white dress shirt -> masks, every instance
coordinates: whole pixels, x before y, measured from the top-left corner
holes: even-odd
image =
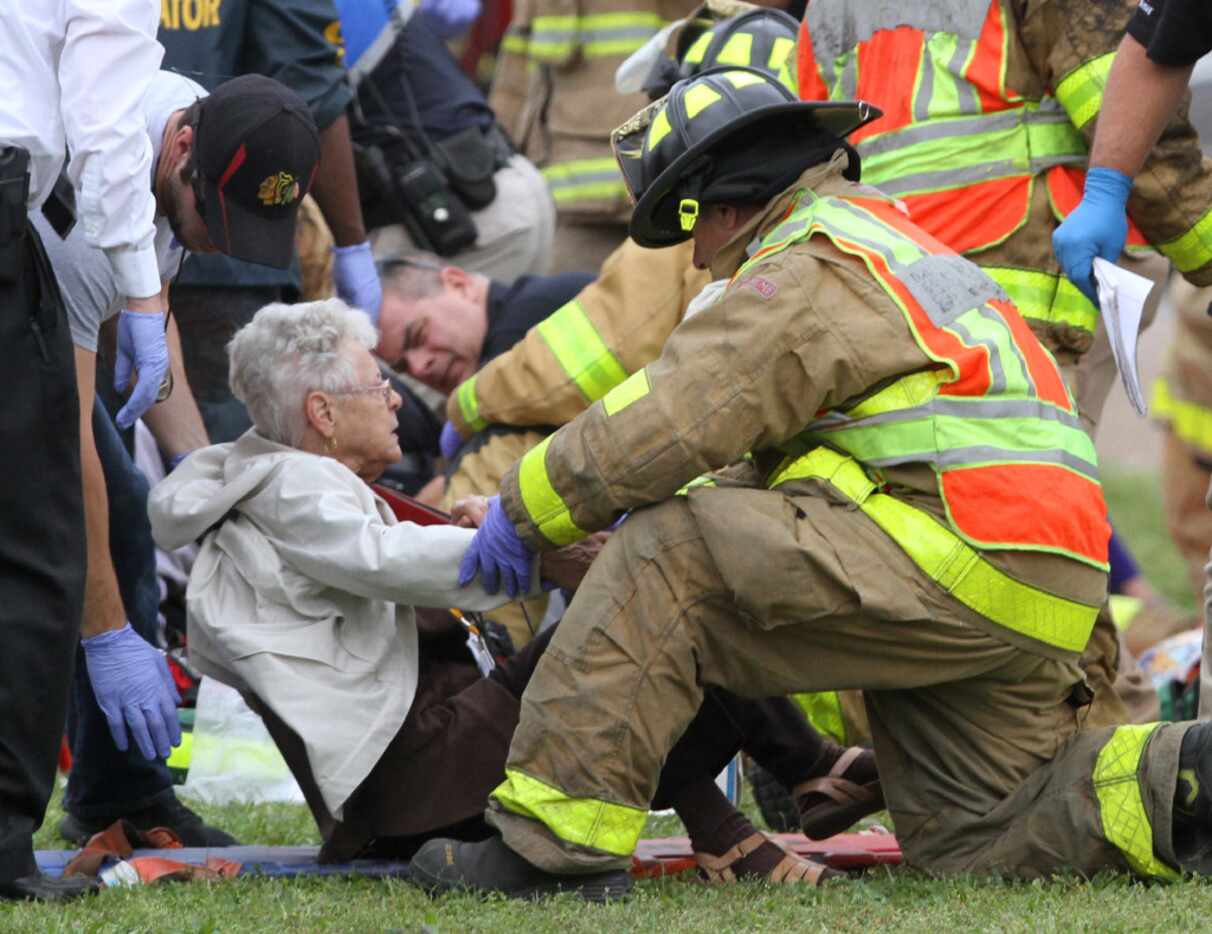
[[[19,145],[31,153],[31,185],[27,207],[39,208],[47,197],[70,149],[68,175],[76,191],[78,222],[89,242],[104,250],[127,297],[156,295],[161,287],[154,245],[154,201],[149,182],[153,155],[140,102],[159,68],[164,49],[155,39],[160,4],[153,0],[0,0],[0,145]]]

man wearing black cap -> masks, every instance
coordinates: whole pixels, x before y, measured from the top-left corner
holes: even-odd
[[[153,158],[151,185],[155,198],[155,246],[164,303],[168,304],[167,284],[181,266],[185,251],[223,254],[282,269],[291,263],[297,209],[311,182],[319,155],[317,131],[306,105],[296,94],[270,78],[252,75],[226,82],[210,96],[188,77],[161,71],[141,101]],[[135,468],[94,388],[99,323],[121,311],[120,287],[104,254],[75,230],[64,240],[52,234],[42,215],[31,215],[59,277],[74,342],[81,411],[82,461],[89,549],[84,614],[84,633],[118,628],[155,644],[159,598],[153,546],[146,516],[147,482]],[[165,759],[176,718],[175,709],[158,710],[132,723],[108,702],[108,693],[84,675],[92,642],[85,642],[78,662],[70,714],[74,762],[65,799],[67,814],[59,831],[77,843],[122,816],[141,827],[167,826],[177,831],[186,845],[224,845],[233,842],[228,835],[209,827],[175,799]],[[142,415],[171,465],[208,440],[181,363],[175,322],[166,329],[159,316],[139,337],[145,349],[157,346],[166,361],[173,346],[171,368],[156,400]],[[128,402],[116,420],[125,429],[138,415]],[[131,375],[118,360],[115,383],[119,388]]]

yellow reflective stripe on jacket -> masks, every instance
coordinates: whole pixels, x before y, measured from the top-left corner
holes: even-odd
[[[632,11],[577,16],[573,15],[535,16],[531,22],[530,55],[536,59],[563,61],[578,51],[587,58],[596,58],[628,55],[637,50],[664,25],[664,20],[656,12]]]
[[[1095,332],[1100,312],[1089,299],[1063,274],[1005,267],[982,266],[983,271],[1002,287],[1023,317],[1053,324],[1063,324]]]
[[[554,488],[547,473],[545,455],[553,436],[550,435],[524,455],[520,463],[518,481],[521,497],[530,519],[544,537],[557,546],[567,545],[584,538],[587,534],[575,524],[566,505]]]
[[[613,416],[649,393],[650,385],[646,369],[641,369],[629,377],[617,386],[610,390],[603,399],[603,405],[608,416]]]
[[[1099,608],[1061,598],[1015,580],[981,558],[980,554],[954,533],[926,513],[887,494],[877,493],[877,486],[854,459],[827,448],[817,448],[797,458],[790,458],[770,477],[771,488],[793,480],[818,479],[826,481],[852,500],[904,550],[919,568],[960,602],[989,620],[1016,632],[1065,651],[1081,653],[1089,639]]]
[[[847,745],[846,732],[839,695],[836,691],[792,694],[792,699],[800,706],[808,720],[817,731],[830,737],[840,744]]]
[[[1166,378],[1159,378],[1153,383],[1152,414],[1157,421],[1168,423],[1178,439],[1212,457],[1212,411],[1195,403],[1174,398]]]
[[[461,417],[467,426],[473,431],[480,431],[487,427],[487,421],[480,416],[478,408],[478,400],[475,389],[477,376],[473,376],[459,385],[456,390],[456,397]]]
[[[1108,74],[1115,55],[1113,51],[1096,58],[1075,69],[1061,79],[1056,88],[1056,96],[1069,115],[1074,125],[1080,129],[1096,116],[1100,108]]]
[[[625,380],[628,374],[606,345],[578,301],[572,300],[537,325],[537,331],[543,338],[561,366],[578,387],[589,402],[594,402]]]
[[[709,486],[713,487],[717,485],[716,479],[709,474],[702,474],[685,484],[675,492],[675,495],[686,496],[691,490]]]
[[[501,40],[500,48],[501,52],[522,56],[528,53],[530,39],[529,28],[522,29],[518,27],[511,26],[506,31]]]
[[[544,167],[541,172],[547,182],[553,198],[558,207],[566,207],[581,201],[614,199],[627,200],[627,190],[616,161],[611,157],[558,162]]]
[[[572,798],[554,786],[516,770],[507,768],[505,780],[492,792],[492,797],[509,812],[541,822],[560,840],[619,856],[628,856],[633,853],[647,818],[648,810],[591,799]]]
[[[1196,223],[1193,227],[1179,237],[1156,246],[1161,253],[1171,260],[1180,272],[1185,273],[1198,269],[1212,261],[1212,210],[1208,210]]]
[[[1122,852],[1133,870],[1141,875],[1166,879],[1177,879],[1180,873],[1157,858],[1154,851],[1152,827],[1144,804],[1139,782],[1141,763],[1148,739],[1161,724],[1119,726],[1098,755],[1092,775],[1104,836]]]

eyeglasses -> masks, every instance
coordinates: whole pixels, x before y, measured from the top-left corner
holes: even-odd
[[[331,395],[352,395],[376,393],[380,394],[385,404],[390,405],[394,391],[389,379],[385,379],[380,382],[333,391]]]

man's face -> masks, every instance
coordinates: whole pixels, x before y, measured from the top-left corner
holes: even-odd
[[[721,248],[731,240],[741,225],[738,221],[738,213],[731,206],[709,205],[701,213],[694,226],[693,235],[694,246],[693,261],[695,267],[699,269],[707,269]]]
[[[380,341],[376,351],[381,358],[439,392],[448,394],[477,370],[487,329],[487,311],[484,299],[475,297],[468,275],[454,266],[442,269],[442,288],[435,295],[412,301],[403,298],[385,282],[380,320]]]
[[[165,183],[158,193],[158,205],[160,212],[166,216],[175,239],[187,250],[196,253],[218,253],[217,247],[212,243],[204,221],[198,210],[195,193],[187,177],[188,151],[186,151],[184,159],[179,166],[170,171]]]

